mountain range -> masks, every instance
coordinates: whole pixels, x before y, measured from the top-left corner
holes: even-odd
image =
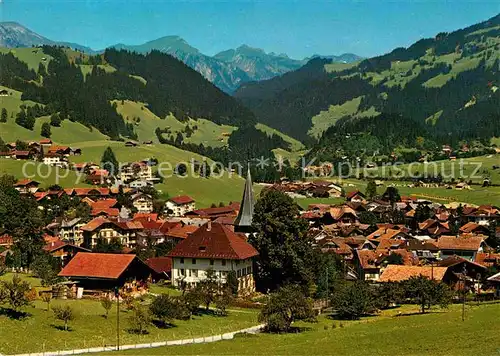
[[[156,50],[172,55],[200,73],[207,79],[225,92],[232,93],[243,83],[269,79],[297,69],[301,67],[314,57],[324,57],[319,55],[315,55],[301,60],[293,59],[284,54],[267,53],[263,50],[245,45],[224,51],[212,56],[205,55],[178,36],[167,36],[138,45],[128,45],[121,43],[109,47],[123,49],[143,54]],[[103,50],[97,51],[90,48],[73,43],[53,41],[42,36],[15,22],[2,22],[0,26],[0,46],[9,48],[37,46],[42,45],[63,45],[90,54],[102,53]],[[332,62],[347,63],[358,61],[362,58],[354,54],[347,53],[339,56],[323,56],[332,60]]]

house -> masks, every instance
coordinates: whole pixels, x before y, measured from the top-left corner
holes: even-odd
[[[448,267],[448,271],[454,274],[460,280],[466,280],[470,286],[472,286],[476,290],[478,290],[480,286],[480,281],[486,276],[487,272],[487,267],[469,260],[463,258],[458,256],[451,256],[439,261],[438,265],[442,267]]]
[[[30,160],[33,158],[34,152],[32,151],[25,151],[16,150],[13,154],[14,158],[18,160]]]
[[[483,237],[479,236],[469,236],[461,235],[460,237],[450,236],[441,236],[438,240],[437,244],[440,251],[440,255],[441,259],[445,259],[447,257],[455,255],[462,257],[470,261],[475,260],[476,254],[483,251],[484,241]]]
[[[137,233],[143,229],[141,222],[131,221],[123,221],[119,219],[96,217],[80,229],[83,231],[84,247],[91,249],[95,247],[99,239],[105,239],[108,243],[117,238],[121,244],[127,247],[132,248],[136,246],[137,242]]]
[[[420,233],[422,233],[426,234],[430,236],[438,237],[445,234],[448,234],[450,231],[449,223],[447,222],[442,222],[438,220],[430,219],[428,219],[421,223],[418,223],[418,229]]]
[[[7,90],[3,89],[1,90],[0,91],[0,96],[9,96],[9,92]]]
[[[59,260],[60,266],[64,266],[79,252],[91,252],[84,248],[63,241],[57,238],[51,237],[45,237],[45,245],[43,248],[43,250],[51,255],[55,258]]]
[[[153,282],[157,282],[161,280],[169,280],[171,275],[172,263],[172,257],[154,257],[146,260],[146,264],[154,271],[152,278]]]
[[[58,153],[52,152],[47,152],[43,157],[43,163],[47,165],[58,166],[62,167],[63,166],[67,164],[62,155]]]
[[[85,224],[81,218],[76,218],[69,220],[63,220],[60,225],[59,230],[59,236],[64,242],[68,242],[72,244],[80,246],[83,242],[83,232],[81,229]]]
[[[483,224],[479,224],[474,222],[469,222],[459,228],[459,232],[461,233],[468,234],[476,234],[489,235],[489,227]]]
[[[130,141],[126,141],[125,143],[125,147],[135,147],[139,145],[137,142],[129,140]]]
[[[39,141],[40,146],[49,147],[53,144],[52,143],[51,139],[47,138],[45,139],[43,139]]]
[[[23,194],[29,194],[29,193],[33,194],[37,191],[40,184],[39,182],[26,178],[25,179],[21,179],[17,181],[14,185],[14,188]]]
[[[348,201],[361,203],[365,201],[366,197],[367,196],[358,190],[356,190],[351,192],[346,195],[346,200]]]
[[[176,223],[173,227],[169,228],[165,233],[165,241],[176,244],[186,239],[193,233],[198,230],[199,226],[193,225],[186,225],[182,223]]]
[[[226,217],[227,216],[237,216],[240,209],[240,203],[232,203],[227,206],[222,207],[210,208],[197,209],[186,213],[185,216],[188,217],[199,217],[208,218],[214,220],[222,216]]]
[[[386,266],[396,262],[406,266],[413,266],[418,264],[418,259],[410,252],[404,249],[382,250],[361,249],[354,252],[353,257],[353,263],[359,280],[374,281],[378,281]]]
[[[184,216],[188,212],[195,210],[195,200],[190,197],[186,195],[181,196],[177,196],[169,199],[165,204],[164,210],[167,215],[176,216]]]
[[[333,220],[335,222],[345,224],[352,224],[359,223],[359,219],[357,213],[353,209],[346,205],[342,205],[340,206],[335,206],[330,208],[329,214]]]
[[[221,224],[209,222],[190,235],[184,240],[175,246],[168,256],[172,258],[172,284],[176,286],[183,284],[192,287],[205,278],[208,270],[213,270],[216,276],[222,283],[226,282],[229,271],[234,271],[238,280],[238,293],[242,295],[252,294],[255,290],[255,285],[253,275],[253,266],[252,259],[259,254],[256,249],[246,241],[245,237],[232,231],[227,227]]]
[[[116,287],[123,287],[127,282],[134,281],[145,282],[154,272],[147,264],[142,261],[134,254],[116,254],[96,253],[78,252],[61,271],[59,275],[77,283],[78,288],[94,290],[111,291]]]
[[[132,205],[136,208],[138,212],[145,213],[149,213],[153,211],[153,199],[151,195],[143,193],[137,193],[131,196]]]
[[[145,162],[141,161],[142,162],[136,162],[130,163],[125,165],[120,168],[120,178],[122,181],[127,183],[134,180],[147,181],[152,180],[153,176],[152,175],[152,170],[150,165]]]

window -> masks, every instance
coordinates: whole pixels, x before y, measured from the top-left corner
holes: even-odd
[[[195,265],[196,263],[196,259],[192,259],[192,264]]]
[[[185,270],[184,269],[180,269],[180,275],[183,276],[185,275]]]
[[[212,259],[210,259],[210,265],[214,265],[214,260]]]
[[[222,266],[226,266],[226,260],[222,260],[221,263]]]
[[[180,263],[183,264],[184,264],[184,258],[180,258]]]
[[[197,269],[193,269],[192,271],[191,269],[191,276],[194,277],[198,277],[198,271]]]

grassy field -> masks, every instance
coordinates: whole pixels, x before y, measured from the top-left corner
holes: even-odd
[[[91,73],[93,66],[94,65],[87,65],[81,64],[79,66],[84,77],[84,80],[87,74]],[[111,73],[116,71],[116,68],[115,68],[108,64],[103,64],[105,65],[98,65],[98,67],[108,73]]]
[[[0,53],[6,53],[10,52],[16,57],[27,64],[29,69],[33,69],[38,72],[39,64],[44,63],[46,67],[52,58],[51,56],[44,53],[41,48],[33,48],[0,48]],[[45,60],[42,59],[45,58]]]
[[[155,144],[159,142],[154,132],[158,127],[162,129],[169,128],[174,138],[179,131],[183,134],[185,142],[199,144],[201,143],[206,146],[219,147],[226,145],[230,133],[236,129],[236,127],[225,125],[219,125],[205,119],[191,119],[186,122],[180,122],[174,116],[170,115],[162,119],[157,116],[149,110],[146,104],[127,100],[121,101],[115,100],[117,107],[117,112],[127,121],[135,124],[135,131],[140,141],[154,140]],[[186,137],[184,130],[188,124],[192,129],[195,125],[197,128],[190,137]],[[136,123],[133,118],[140,118],[140,122]]]
[[[51,126],[51,140],[59,144],[70,145],[74,144],[75,142],[88,141],[103,141],[109,138],[96,129],[91,129],[79,123],[67,120],[63,120],[60,127],[55,127]],[[46,122],[50,122],[50,116],[36,118],[34,129],[33,130],[29,130],[16,124],[15,119],[9,117],[7,123],[0,123],[0,136],[4,141],[9,142],[14,141],[18,139],[28,141],[32,140],[37,141],[43,138],[40,134],[42,124]]]
[[[25,161],[1,158],[0,159],[0,174],[9,174],[14,176],[19,179],[25,177],[35,180],[41,183],[40,187],[47,188],[51,185],[56,184],[65,187],[88,187],[88,185],[84,183],[85,175],[79,176],[75,171],[51,167],[39,162],[31,161]]]
[[[481,184],[484,178],[489,178],[492,184],[500,184],[500,169],[493,169],[493,165],[498,165],[500,160],[500,155],[494,155],[481,156],[469,158],[459,159],[455,161],[445,160],[426,163],[414,163],[397,166],[397,168],[403,172],[405,176],[412,174],[416,175],[417,172],[437,175],[439,173],[443,176],[446,181],[454,177],[457,181],[461,179],[467,180],[471,179],[474,182]],[[393,174],[397,174],[397,170],[389,167],[380,167],[366,170],[364,175],[371,174],[380,177],[389,177]]]
[[[273,134],[279,136],[286,142],[290,144],[290,151],[299,151],[304,150],[305,146],[299,141],[275,129],[263,124],[259,123],[254,126],[259,130],[268,134],[268,136],[272,135]]]
[[[0,97],[0,108],[5,108],[8,113],[8,120],[14,122],[16,114],[20,111],[20,105],[32,106],[36,104],[36,102],[29,100],[24,100],[26,101],[21,100],[22,92],[6,87],[0,85],[0,90],[4,90],[4,89],[8,91],[10,95],[8,96],[4,96]],[[0,129],[0,135],[2,135],[4,131]]]
[[[321,355],[448,355],[452,356],[477,354],[484,355],[497,355],[500,351],[500,339],[497,334],[500,327],[500,304],[471,305],[466,307],[466,320],[461,322],[461,310],[459,305],[453,305],[447,310],[436,309],[431,313],[420,315],[410,315],[418,310],[412,305],[385,312],[381,316],[364,318],[359,321],[335,321],[325,316],[321,316],[316,324],[297,323],[306,329],[300,333],[282,334],[265,334],[237,336],[234,340],[205,344],[197,344],[120,352],[120,354],[149,355],[175,354],[180,355]],[[405,316],[394,316],[400,310]]]
[[[50,306],[68,305],[72,307],[76,318],[69,323],[70,331],[64,331],[60,329],[62,324],[54,318],[52,311],[46,311],[46,304],[40,301],[35,301],[32,306],[25,309],[28,314],[26,318],[19,320],[11,319],[4,314],[0,314],[0,353],[10,354],[18,353],[52,351],[67,349],[85,348],[116,344],[116,307],[110,310],[108,318],[104,317],[105,312],[99,301],[87,300],[53,300]],[[173,327],[164,329],[150,325],[148,334],[140,335],[128,332],[130,312],[123,309],[120,313],[120,344],[129,344],[207,336],[241,329],[258,324],[256,310],[231,309],[226,317],[208,314],[194,317],[187,321],[175,321]]]

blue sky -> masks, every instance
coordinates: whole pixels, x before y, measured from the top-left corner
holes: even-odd
[[[196,48],[209,55],[244,44],[279,53],[287,53],[290,57],[300,58],[316,54],[337,54],[349,52],[364,56],[372,56],[384,53],[400,46],[407,46],[422,37],[431,37],[442,31],[452,31],[488,19],[500,12],[500,1],[451,0],[447,1],[434,0],[420,1],[407,0],[391,1],[380,0],[354,1],[275,1],[271,0],[253,1],[224,1],[104,0],[0,0],[0,20],[5,21],[16,21],[44,36],[54,40],[74,42],[99,50],[115,43],[138,44],[167,35],[179,35]]]

